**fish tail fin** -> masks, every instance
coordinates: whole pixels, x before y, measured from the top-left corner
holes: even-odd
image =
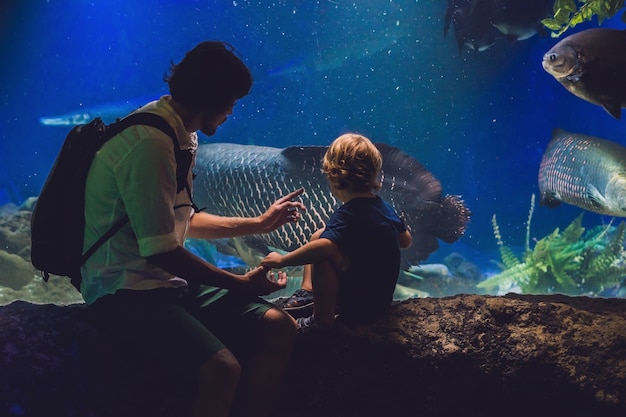
[[[431,203],[424,207],[423,217],[428,219],[428,223],[417,224],[417,230],[410,230],[413,238],[412,248],[417,254],[417,259],[413,259],[412,262],[420,262],[426,260],[430,254],[439,248],[438,238],[447,243],[452,243],[458,240],[465,232],[472,213],[465,205],[463,201],[459,196],[451,195],[447,195],[437,203]]]
[[[432,222],[438,227],[434,231],[437,237],[447,243],[452,243],[458,240],[465,232],[471,216],[471,211],[465,205],[460,196],[452,195],[447,195],[442,199],[437,221]]]

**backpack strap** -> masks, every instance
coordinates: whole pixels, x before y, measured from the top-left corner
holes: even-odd
[[[171,138],[173,142],[177,167],[176,171],[177,185],[177,192],[181,191],[185,188],[189,188],[187,181],[187,177],[191,162],[192,157],[191,153],[180,149],[180,144],[176,134],[173,129],[165,119],[157,114],[145,112],[137,112],[129,115],[113,124],[109,125],[110,132],[109,137],[113,137],[133,125],[144,125],[154,127],[160,130]]]
[[[173,142],[177,167],[176,166],[177,193],[185,189],[189,196],[191,203],[176,205],[174,209],[187,206],[192,208],[196,212],[204,210],[197,207],[192,198],[189,184],[187,179],[192,159],[192,152],[180,149],[180,144],[176,134],[173,129],[165,119],[157,114],[145,112],[130,113],[130,115],[107,126],[107,137],[111,138],[129,127],[136,125],[144,125],[154,127],[160,130],[171,138]],[[101,246],[124,226],[129,220],[127,213],[120,219],[89,248],[81,257],[81,266],[85,263],[87,259],[93,255],[97,249]]]
[[[182,204],[174,206],[174,210],[181,207],[190,207],[196,212],[200,212],[206,208],[198,208],[193,201],[189,184],[187,179],[193,156],[190,150],[180,150],[180,144],[176,134],[170,125],[160,116],[153,113],[139,112],[131,114],[114,125],[119,125],[120,130],[116,130],[116,134],[133,125],[147,125],[157,128],[172,138],[174,146],[175,156],[177,164],[176,172],[177,186],[177,193],[185,189],[190,199],[191,204]]]

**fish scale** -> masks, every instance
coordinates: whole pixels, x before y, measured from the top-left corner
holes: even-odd
[[[542,204],[551,207],[557,206],[562,202],[568,203],[596,213],[622,217],[626,216],[626,148],[616,143],[603,139],[576,133],[572,133],[556,128],[553,136],[544,153],[540,166],[538,178]]]
[[[340,203],[332,194],[327,181],[321,170],[321,161],[327,147],[317,146],[294,146],[283,149],[270,147],[220,143],[202,145],[198,148],[195,168],[194,199],[197,205],[216,215],[249,217],[261,215],[275,200],[299,188],[306,189],[301,197],[307,208],[299,222],[287,224],[274,232],[245,238],[249,244],[291,251],[306,243],[314,231],[322,227]],[[394,147],[383,144],[376,144],[383,157],[383,186],[379,195],[394,206],[412,232],[414,244],[402,254],[411,265],[426,259],[438,246],[437,238],[450,243],[461,237],[465,231],[471,213],[458,196],[441,196],[441,184],[417,161]]]
[[[288,171],[287,160],[281,156],[280,149],[266,147],[229,144],[211,144],[201,146],[198,151],[195,172],[197,176],[194,182],[194,198],[199,206],[206,207],[208,212],[226,216],[252,217],[262,214],[272,202],[292,191],[301,187],[306,189],[302,197],[305,202],[313,197],[317,203],[309,206],[307,211],[302,214],[302,221],[294,224],[288,224],[276,231],[254,237],[270,246],[291,251],[307,242],[312,230],[322,227],[332,211],[338,205],[336,199],[331,195],[329,199],[324,191],[320,189],[318,182],[324,179],[321,172],[316,174],[304,160],[299,182],[284,173]]]

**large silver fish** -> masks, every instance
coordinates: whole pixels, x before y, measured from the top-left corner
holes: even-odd
[[[621,30],[602,28],[593,28],[576,33],[565,38],[552,47],[543,57],[542,67],[569,91],[578,97],[597,105],[601,106],[616,119],[621,119],[621,108],[626,106],[626,30]]]
[[[600,138],[569,132],[556,128],[551,139],[544,153],[539,170],[539,184],[541,200],[541,204],[551,207],[556,207],[562,202],[574,205],[596,213],[614,216],[626,217],[626,148],[616,143]]]
[[[267,247],[291,251],[307,242],[313,232],[323,226],[339,203],[332,194],[325,177],[321,171],[321,161],[327,147],[317,146],[296,146],[283,149],[270,147],[218,143],[199,146],[195,168],[194,199],[198,206],[207,208],[207,212],[227,216],[255,216],[261,214],[273,201],[291,191],[304,186],[305,192],[301,197],[307,208],[300,223],[287,225],[272,233],[247,238],[247,244],[267,253]],[[465,231],[471,213],[458,196],[442,196],[442,187],[438,180],[417,161],[398,149],[385,144],[376,144],[383,156],[383,185],[379,195],[394,206],[411,230],[413,243],[410,249],[403,251],[403,258],[410,264],[415,265],[424,260],[438,248],[438,239],[450,243],[460,238]]]

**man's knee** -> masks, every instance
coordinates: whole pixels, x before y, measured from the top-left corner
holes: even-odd
[[[198,374],[199,384],[213,386],[216,382],[224,388],[235,390],[241,376],[241,367],[238,361],[232,353],[228,349],[224,348],[212,355],[201,367]]]
[[[281,310],[276,308],[270,308],[263,316],[264,325],[261,331],[263,337],[261,337],[270,343],[285,347],[290,348],[294,341],[297,334],[297,326],[293,317]]]

